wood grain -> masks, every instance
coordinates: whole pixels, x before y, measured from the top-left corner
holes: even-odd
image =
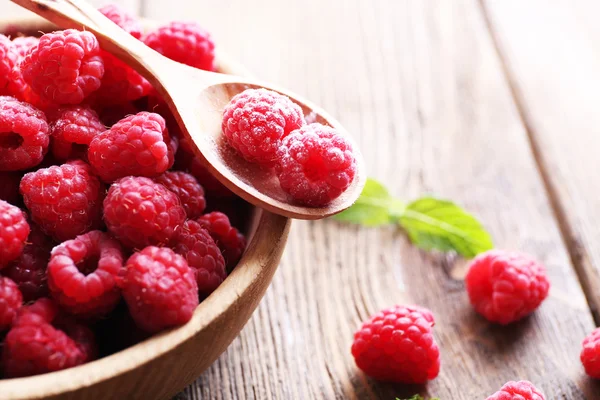
[[[162,19],[196,19],[214,33],[218,42],[258,75],[307,96],[334,114],[352,132],[357,134],[371,174],[386,183],[395,194],[410,199],[428,191],[457,200],[478,215],[492,232],[498,246],[532,252],[547,264],[553,285],[551,297],[533,317],[506,329],[492,326],[473,314],[466,298],[461,280],[465,265],[459,260],[418,252],[395,229],[362,229],[331,222],[295,223],[282,264],[262,304],[241,335],[213,367],[178,397],[183,398],[249,399],[278,398],[307,399],[390,399],[419,391],[447,399],[474,399],[486,397],[509,379],[530,379],[543,389],[548,398],[593,399],[600,390],[584,377],[578,361],[579,342],[594,325],[564,244],[530,147],[527,133],[477,1],[433,2],[385,0],[287,1],[264,0],[249,2],[230,0],[216,3],[149,0],[144,4],[145,16]],[[353,332],[362,320],[384,306],[412,301],[430,307],[437,316],[436,336],[443,351],[442,375],[425,388],[380,384],[364,377],[355,367],[349,351]]]

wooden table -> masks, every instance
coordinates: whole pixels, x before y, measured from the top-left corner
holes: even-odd
[[[551,296],[531,318],[505,328],[490,325],[472,311],[463,288],[464,262],[456,258],[420,252],[395,229],[363,229],[330,221],[295,223],[283,261],[264,300],[242,333],[215,365],[176,398],[181,399],[392,399],[419,392],[444,399],[483,399],[508,380],[529,379],[545,392],[548,399],[600,399],[600,385],[586,378],[578,360],[581,339],[597,325],[600,302],[600,199],[599,159],[600,141],[600,2],[593,0],[327,0],[193,0],[123,0],[130,7],[149,19],[194,19],[213,32],[218,44],[260,77],[288,87],[326,107],[357,136],[371,174],[386,184],[393,193],[408,200],[429,192],[455,200],[479,216],[492,233],[498,247],[523,250],[536,255],[547,265],[552,283]],[[433,309],[437,319],[435,331],[443,356],[441,375],[425,388],[376,383],[357,371],[349,351],[353,332],[371,313],[396,303],[418,303]],[[4,0],[0,0],[2,16],[17,11]]]

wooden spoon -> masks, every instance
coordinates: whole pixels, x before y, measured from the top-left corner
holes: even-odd
[[[196,155],[211,173],[230,190],[252,204],[277,214],[297,219],[320,219],[337,213],[349,207],[358,198],[366,180],[364,162],[356,144],[339,123],[322,109],[293,93],[247,78],[204,71],[173,61],[161,55],[127,33],[86,2],[79,0],[11,0],[63,28],[85,29],[95,34],[103,49],[115,55],[147,78],[166,100],[183,133],[192,139],[196,146]],[[239,156],[224,142],[221,128],[222,110],[232,97],[245,89],[262,87],[276,91],[289,97],[302,108],[305,115],[315,115],[315,122],[332,126],[347,138],[353,145],[357,161],[357,173],[353,182],[346,192],[327,206],[319,208],[304,207],[295,203],[280,187],[274,174],[244,160]]]

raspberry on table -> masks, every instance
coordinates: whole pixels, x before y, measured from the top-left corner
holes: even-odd
[[[490,396],[485,400],[545,400],[544,395],[529,381],[510,381],[503,385],[501,390]]]
[[[119,180],[111,186],[104,201],[104,219],[109,231],[126,246],[132,248],[141,248],[151,245],[168,245],[176,236],[177,232],[185,220],[185,212],[178,197],[162,185],[144,177],[127,177]]]
[[[39,42],[39,38],[32,36],[20,36],[12,39],[12,45],[13,49],[18,55],[19,59],[25,57],[33,48],[38,46]]]
[[[206,201],[204,197],[204,191],[202,187],[192,175],[181,171],[168,171],[154,179],[154,181],[163,185],[169,190],[177,195],[180,200],[182,205],[186,212],[187,218],[196,218],[200,216],[206,207]]]
[[[41,299],[30,306],[22,307],[5,339],[2,354],[2,367],[5,376],[11,378],[28,376],[66,369],[82,364],[89,361],[88,356],[77,343],[64,332],[54,327],[52,323],[58,313],[58,309],[50,299]]]
[[[19,192],[19,187],[22,174],[18,172],[0,172],[0,200],[3,200],[14,205],[18,205],[21,201],[21,196]]]
[[[48,125],[44,113],[29,104],[19,101],[12,97],[0,96],[0,171],[14,171],[27,169],[39,165],[47,151],[50,138]]]
[[[26,174],[21,181],[20,188],[26,206],[30,212],[31,218],[41,227],[44,232],[60,242],[68,240],[101,226],[102,216],[102,203],[104,192],[104,185],[92,174],[90,166],[82,161],[77,160],[58,166],[53,166]]]
[[[125,118],[118,122],[110,129],[94,137],[89,145],[88,158],[90,163],[100,178],[106,182],[110,182],[126,176],[138,176],[155,177],[166,171],[169,167],[169,149],[164,140],[166,126],[163,118],[158,114],[147,112],[141,112]]]
[[[316,123],[303,126],[283,139],[279,152],[279,157],[276,169],[280,184],[283,190],[291,195],[293,199],[300,203],[315,207],[324,206],[338,197],[349,187],[353,180],[356,172],[356,162],[351,144],[333,128]]]
[[[133,318],[139,327],[149,332],[157,332],[167,328],[182,325],[190,320],[196,307],[199,303],[197,283],[193,271],[188,265],[185,259],[168,248],[149,246],[129,258],[126,264],[126,273],[121,282],[124,297]]]
[[[8,84],[9,86],[11,72],[18,62],[19,56],[14,48],[12,43],[10,39],[4,35],[0,33],[0,94],[9,94],[8,89]]]
[[[358,367],[371,377],[378,380],[412,384],[422,384],[438,376],[440,365],[440,357],[439,350],[432,333],[434,322],[433,314],[428,310],[417,306],[404,306],[398,305],[382,311],[363,324],[361,328],[355,333],[352,348],[352,353]]]
[[[207,230],[194,220],[188,220],[183,225],[178,234],[174,251],[184,257],[195,275],[199,292],[205,295],[212,293],[222,282],[226,278],[225,261],[219,248]]]
[[[23,302],[22,296],[16,284],[9,278],[0,276],[0,332],[9,329],[13,322]]]
[[[47,272],[49,286],[52,296],[62,308],[74,315],[87,318],[96,318],[106,315],[113,310],[121,298],[121,294],[116,282],[118,275],[123,272],[124,255],[120,244],[106,233],[95,230],[63,243],[52,250]]]
[[[465,279],[466,287],[470,301],[477,312],[484,316],[487,320],[504,325],[521,319],[536,310],[547,296],[549,291],[550,285],[544,266],[528,255],[499,250],[492,250],[479,255],[471,262]]]
[[[140,22],[134,16],[121,6],[116,4],[108,4],[98,9],[100,12],[117,25],[137,39],[140,39],[142,34],[142,26]]]
[[[46,34],[41,37],[38,46],[21,60],[20,66],[24,79],[37,94],[51,102],[59,104],[79,104],[88,96],[100,87],[102,77],[104,73],[104,65],[100,53],[100,46],[95,36],[90,32],[71,29]]]
[[[95,136],[106,130],[95,111],[88,107],[82,106],[71,106],[59,110],[57,115],[50,125],[50,130],[52,137],[52,150],[54,157],[58,160],[64,161],[71,158],[79,158],[83,159],[87,158],[87,152],[89,144]]]
[[[145,44],[167,57],[175,61],[201,69],[211,71],[215,69],[214,62],[215,60],[214,43],[210,34],[196,23],[192,22],[172,22],[164,26],[160,27],[143,38]]]
[[[226,105],[223,113],[222,130],[228,143],[234,148],[248,161],[269,166],[278,158],[278,150],[281,144],[281,140],[295,130],[300,128],[305,124],[302,109],[287,97],[276,92],[265,89],[248,89],[233,97],[230,102]]]
[[[596,328],[592,333],[585,338],[582,344],[582,350],[580,354],[580,359],[585,369],[587,375],[595,379],[600,379],[600,328]]]
[[[50,258],[50,251],[54,247],[54,243],[50,238],[46,236],[36,224],[30,223],[31,230],[25,246],[21,255],[2,270],[2,274],[12,280],[17,284],[25,302],[30,302],[42,297],[46,297],[48,293],[46,269]]]
[[[24,249],[27,238],[30,232],[30,227],[22,210],[17,207],[6,202],[0,199],[0,270],[8,265],[12,261],[18,258]]]
[[[198,223],[208,231],[220,249],[227,264],[228,269],[233,268],[239,260],[246,246],[246,239],[235,227],[231,226],[228,216],[220,212],[211,212],[198,218]]]

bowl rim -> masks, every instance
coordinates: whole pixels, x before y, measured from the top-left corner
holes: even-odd
[[[3,399],[42,398],[72,392],[83,387],[89,387],[133,370],[153,361],[191,339],[218,319],[223,311],[235,305],[236,301],[252,289],[272,263],[277,268],[280,250],[285,246],[291,222],[289,218],[277,215],[255,207],[253,212],[254,228],[246,250],[236,268],[214,292],[201,302],[194,312],[192,319],[184,325],[155,335],[143,341],[118,352],[79,366],[59,371],[29,377],[6,379],[0,379],[0,393]],[[0,18],[0,31],[12,26],[39,28],[51,28],[53,24],[33,14],[32,17]],[[233,61],[223,51],[217,51],[216,63],[220,72],[238,75],[251,75],[244,67]],[[271,251],[267,253],[257,243],[268,240],[272,242]],[[141,18],[146,29],[159,22]]]

